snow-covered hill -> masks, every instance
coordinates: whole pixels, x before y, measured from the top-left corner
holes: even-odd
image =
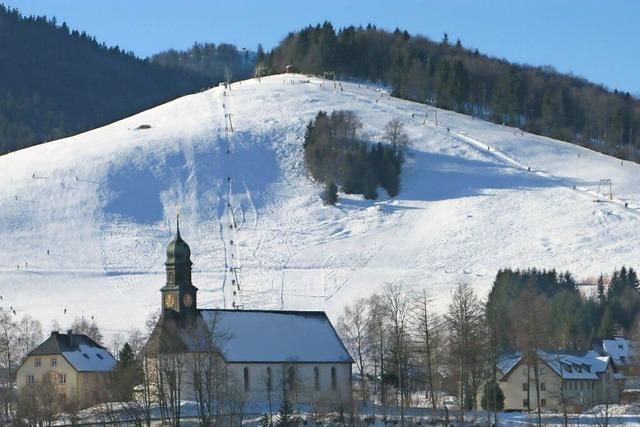
[[[334,318],[345,303],[378,290],[384,282],[395,281],[428,291],[444,307],[456,281],[469,281],[485,296],[498,268],[537,266],[571,270],[583,279],[640,260],[640,167],[568,144],[438,109],[436,127],[434,109],[393,98],[371,86],[342,83],[342,87],[298,75],[283,75],[232,84],[232,89],[217,88],[183,98],[91,132],[37,146],[0,157],[0,306],[31,314],[48,325],[54,318],[65,328],[77,315],[92,316],[108,333],[142,325],[148,313],[159,308],[165,246],[172,237],[176,210],[180,208],[182,236],[190,243],[201,307],[232,305],[231,267],[240,267],[240,304],[253,308],[326,309]],[[301,153],[305,125],[320,110],[352,109],[361,117],[372,142],[380,138],[384,124],[394,116],[403,120],[414,145],[404,169],[400,196],[371,202],[342,195],[337,207],[323,207],[318,195],[322,188],[307,177]],[[595,203],[600,179],[611,179],[615,200]]]

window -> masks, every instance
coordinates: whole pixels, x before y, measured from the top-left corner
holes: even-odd
[[[31,384],[35,383],[35,380],[34,375],[28,375],[27,378],[27,382]]]
[[[528,383],[523,383],[522,385],[522,389],[523,391],[527,391],[528,389]]]
[[[35,359],[35,366],[37,367],[41,366],[41,359],[42,358],[38,357],[36,358]]]
[[[522,372],[523,376],[527,376],[528,374],[528,370],[526,367],[522,369]]]
[[[102,355],[97,353],[96,355],[99,359],[103,360],[103,356]]]
[[[318,367],[314,367],[314,388],[317,392],[320,388],[319,379],[319,371]]]
[[[293,366],[289,366],[287,370],[288,380],[289,389],[292,391],[296,391],[296,368]]]
[[[66,374],[60,374],[58,375],[59,379],[59,383],[61,384],[65,384],[66,382]]]
[[[546,407],[546,399],[542,398],[541,401],[541,405],[542,407]]]
[[[541,382],[540,385],[540,390],[542,391],[546,391],[546,386],[544,382]]]
[[[528,399],[523,399],[523,407],[528,407]]]
[[[582,381],[580,384],[580,390],[583,390],[584,388],[584,384]]]
[[[336,390],[337,386],[336,379],[336,369],[337,368],[333,367],[331,369],[331,384],[332,390]]]
[[[50,362],[51,366],[57,366],[57,358],[55,357],[51,357],[51,358]]]
[[[248,367],[244,367],[243,371],[244,381],[244,388],[245,392],[248,391],[249,391],[249,371]]]
[[[267,367],[266,372],[267,391],[271,391],[273,390],[272,385],[272,372],[271,367]]]

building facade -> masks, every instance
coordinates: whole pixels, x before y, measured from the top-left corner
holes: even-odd
[[[56,384],[62,399],[67,400],[71,399],[79,402],[81,406],[89,406],[99,401],[106,386],[109,374],[115,368],[117,363],[114,357],[104,348],[87,336],[82,334],[75,334],[71,331],[65,334],[54,331],[49,338],[29,353],[18,368],[17,375],[17,384],[18,394],[24,388],[30,386],[37,387],[46,375],[50,375]]]
[[[504,355],[498,363],[499,385],[505,397],[505,411],[524,411],[537,409],[538,405],[537,391],[539,386],[541,409],[562,412],[565,407],[568,412],[579,412],[599,404],[616,404],[620,402],[620,392],[624,377],[618,370],[611,357],[601,355],[595,352],[590,352],[580,355],[558,352],[537,351],[538,387],[536,385],[535,378],[534,363],[528,361],[519,353]]]
[[[197,289],[191,282],[191,269],[190,248],[181,238],[178,224],[176,238],[167,246],[166,283],[161,290],[162,313],[143,351],[153,362],[150,366],[157,371],[156,376],[177,377],[175,371],[179,365],[180,393],[183,399],[203,398],[202,385],[212,378],[219,383],[206,390],[218,387],[223,391],[219,394],[239,396],[245,407],[264,407],[271,404],[276,409],[285,398],[295,404],[332,408],[343,407],[351,403],[351,389],[352,359],[325,313],[315,311],[201,309],[197,308]]]

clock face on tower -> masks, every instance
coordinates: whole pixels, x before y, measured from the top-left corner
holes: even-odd
[[[173,308],[175,303],[176,299],[175,295],[173,293],[169,293],[165,295],[164,300],[164,304],[166,308]]]
[[[185,294],[183,298],[183,302],[185,307],[191,307],[193,303],[193,299],[192,295],[187,293],[188,294]]]

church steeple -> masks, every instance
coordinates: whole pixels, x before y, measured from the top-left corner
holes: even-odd
[[[166,270],[166,285],[161,289],[162,297],[162,308],[163,314],[172,313],[188,313],[196,310],[196,297],[197,289],[191,282],[192,263],[190,258],[191,252],[187,243],[181,238],[179,224],[179,215],[176,218],[176,234],[174,238],[167,247],[166,254],[167,256],[165,264]]]

